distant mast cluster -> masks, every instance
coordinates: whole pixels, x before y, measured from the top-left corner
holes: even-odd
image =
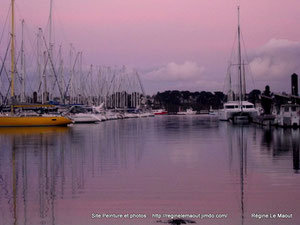
[[[94,65],[84,66],[84,59],[83,52],[75,49],[74,45],[70,44],[70,49],[68,54],[63,53],[63,45],[55,46],[53,32],[53,0],[50,0],[50,8],[48,26],[48,40],[46,40],[45,35],[42,28],[38,28],[36,36],[36,53],[31,53],[37,60],[26,60],[25,38],[24,31],[26,26],[24,18],[21,20],[22,28],[21,35],[16,38],[15,29],[15,0],[11,0],[11,22],[9,47],[11,57],[10,70],[5,69],[6,56],[4,57],[1,74],[5,70],[10,72],[9,78],[1,77],[0,83],[2,87],[0,92],[1,96],[0,103],[3,105],[22,103],[39,103],[44,104],[48,103],[63,104],[73,104],[96,105],[104,103],[106,107],[116,108],[119,107],[138,107],[144,102],[145,92],[139,75],[137,70],[128,68],[124,66],[96,66]],[[30,63],[29,70],[26,70],[26,63]],[[20,44],[20,48],[16,49],[16,42]]]

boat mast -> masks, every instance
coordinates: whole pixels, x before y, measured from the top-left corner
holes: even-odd
[[[242,106],[241,102],[243,101],[242,90],[242,67],[241,69],[242,65],[241,52],[241,47],[240,40],[241,36],[240,27],[240,8],[238,5],[238,61],[239,77],[239,101],[241,105],[239,106],[241,106],[241,110],[242,110]]]
[[[140,86],[140,88],[142,92],[142,100],[139,95],[138,97],[138,103],[139,107],[140,105],[143,101],[143,104],[146,98],[146,95],[142,82],[138,72],[136,71],[135,71],[136,73],[136,77],[137,75],[138,82]]]
[[[22,34],[21,51],[21,89],[22,87],[21,94],[21,102],[25,102],[25,63],[24,46],[24,18],[22,21]]]
[[[42,100],[42,104],[45,104],[48,100],[49,102],[49,92],[46,90],[48,89],[47,86],[47,79],[46,72],[44,69],[43,74],[43,85]],[[48,64],[48,60],[47,56],[48,57],[46,53],[46,51],[43,52],[44,65],[47,65]]]
[[[50,4],[49,21],[49,48],[50,62],[53,58],[53,51],[52,34],[52,25],[53,27],[52,22],[53,24],[52,20],[53,20],[52,18],[53,0],[50,0]],[[51,98],[53,97],[51,97],[53,93],[51,93],[51,87],[49,90],[49,100],[53,99]],[[51,70],[51,66],[49,63],[49,74],[51,77],[52,73]],[[51,82],[50,80],[50,84],[51,86]]]
[[[70,59],[70,86],[69,99],[69,103],[72,104],[73,102],[72,103],[73,91],[73,80],[74,70],[72,65],[73,59],[73,46],[71,42],[70,47],[69,57]]]
[[[90,102],[89,104],[93,105],[93,96],[94,92],[93,87],[93,66],[91,63],[90,68]]]
[[[43,102],[43,93],[42,88],[43,82],[43,78],[42,65],[41,67],[42,62],[41,43],[41,38],[42,30],[43,29],[39,28],[37,34],[37,69],[40,81],[39,87],[38,90],[38,94],[41,94],[41,102]]]
[[[80,94],[79,102],[77,102],[81,104],[83,103],[84,89],[84,85],[83,83],[85,82],[82,82],[82,76],[83,72],[82,67],[82,61],[83,63],[82,58],[83,52],[81,51],[79,55],[79,71],[80,81],[79,79],[80,83],[80,87],[79,96]]]
[[[52,12],[53,4],[53,0],[50,0],[50,6],[49,21],[49,44],[50,52],[51,54],[52,44]]]
[[[63,82],[63,62],[64,64],[62,57],[62,47],[60,44],[59,51],[59,72],[58,74],[59,78],[58,83],[59,81],[59,85],[61,88],[61,92],[64,93]],[[61,98],[61,100],[64,104],[64,94]]]
[[[14,102],[14,95],[15,97],[14,88],[14,83],[15,65],[15,32],[14,15],[14,8],[15,0],[11,0],[12,7],[11,12],[11,21],[12,19],[11,28],[11,94],[12,106]],[[13,105],[11,108],[11,111],[13,111]]]

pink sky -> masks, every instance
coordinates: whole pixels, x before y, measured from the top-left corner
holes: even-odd
[[[143,74],[146,88],[148,83],[149,92],[175,88],[197,90],[220,90],[223,86],[228,62],[236,30],[237,18],[236,8],[239,3],[241,7],[241,19],[243,34],[248,53],[256,63],[257,68],[253,68],[255,81],[261,90],[266,83],[263,79],[264,74],[273,71],[261,66],[271,67],[272,65],[256,60],[261,58],[261,53],[266,57],[276,57],[268,52],[263,52],[263,47],[272,40],[275,48],[281,48],[282,39],[286,40],[285,49],[288,55],[284,59],[299,57],[300,51],[298,43],[300,35],[300,0],[294,0],[195,0],[54,0],[54,13],[55,35],[56,45],[62,44],[68,48],[68,44],[72,42],[78,50],[82,50],[85,55],[85,62],[97,65],[129,65],[151,73]],[[34,35],[37,27],[43,27],[47,24],[49,7],[49,0],[16,0],[16,11],[18,20],[25,17],[34,43]],[[195,69],[187,70],[200,73],[195,74],[194,79],[181,79],[179,83],[174,79],[162,84],[159,77],[168,75],[159,74],[152,75],[158,70],[168,72],[167,68],[171,63],[178,64],[179,71],[184,70],[189,65],[197,65]],[[279,71],[278,81],[272,85],[277,91],[284,90],[289,91],[289,76],[291,72],[300,72],[300,67],[295,62],[292,66],[284,66],[283,72]],[[0,1],[0,24],[1,32],[5,19],[10,1]],[[156,71],[151,71],[154,67]],[[191,78],[191,74],[186,76]],[[292,53],[289,48],[293,49]]]

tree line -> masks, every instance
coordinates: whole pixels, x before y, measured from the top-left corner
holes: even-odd
[[[184,111],[187,109],[191,108],[196,111],[200,111],[214,109],[219,109],[223,107],[223,103],[227,101],[227,96],[223,92],[217,91],[212,93],[212,92],[203,91],[199,92],[198,91],[194,92],[187,91],[171,90],[167,90],[169,91],[159,92],[152,97],[152,108],[156,109],[161,108],[165,108],[168,112],[175,113],[179,111]],[[259,95],[261,94],[260,90],[255,89],[250,92],[247,96],[247,100],[255,104],[255,103],[259,101]]]

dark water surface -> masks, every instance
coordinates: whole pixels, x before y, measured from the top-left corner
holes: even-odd
[[[264,129],[253,126],[236,126],[218,121],[212,117],[198,116],[161,116],[161,117],[112,121],[91,125],[76,125],[66,128],[17,128],[0,129],[0,224],[34,225],[39,224],[72,225],[101,224],[163,224],[168,222],[170,214],[181,214],[195,216],[195,218],[184,218],[200,224],[238,224],[253,225],[277,224],[300,225],[300,219],[299,130],[285,129]],[[103,218],[103,214],[115,217],[128,215],[134,218]],[[279,214],[286,214],[293,218],[278,218]],[[102,218],[91,218],[98,213]]]

